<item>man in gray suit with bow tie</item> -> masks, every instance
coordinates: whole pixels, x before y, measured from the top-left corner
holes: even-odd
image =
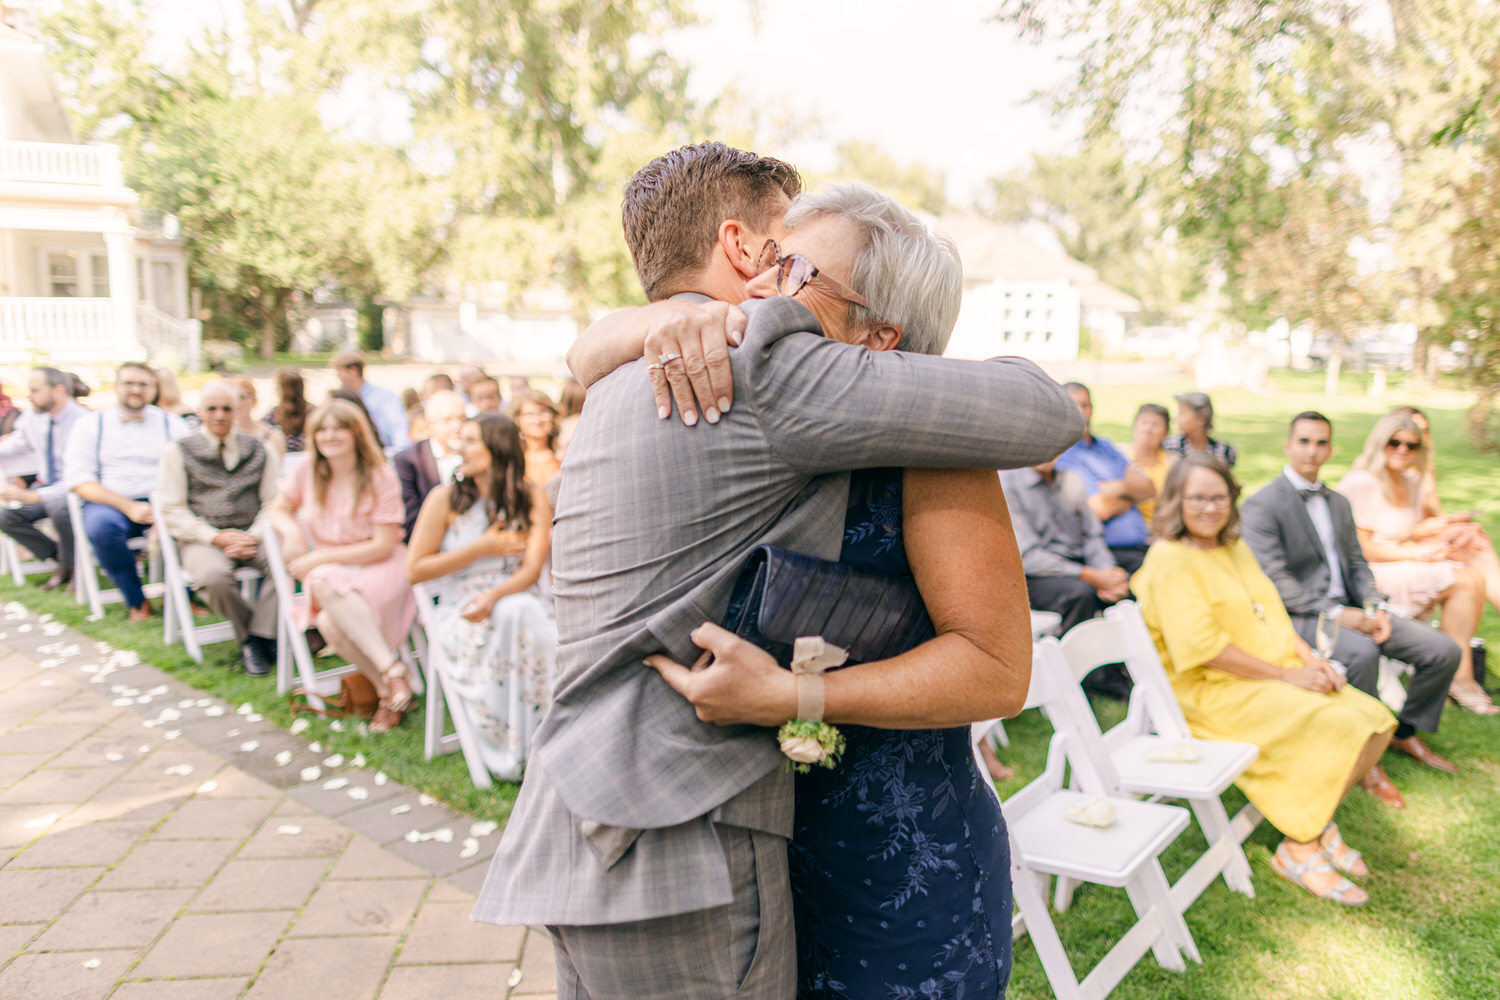
[[[1364,613],[1363,603],[1383,598],[1361,550],[1349,501],[1319,481],[1320,469],[1332,455],[1331,422],[1317,411],[1305,411],[1293,417],[1284,449],[1289,462],[1281,475],[1242,504],[1243,537],[1268,577],[1274,582],[1298,633],[1312,644],[1319,612],[1338,611],[1341,627],[1332,658],[1346,666],[1350,684],[1376,698],[1381,654],[1408,663],[1415,669],[1390,747],[1428,766],[1451,773],[1457,768],[1431,750],[1417,734],[1417,730],[1436,731],[1448,689],[1459,663],[1460,651],[1451,639],[1429,626],[1380,610],[1371,618]],[[1391,806],[1405,804],[1378,764],[1361,784]]]
[[[721,620],[737,572],[748,550],[764,542],[825,559],[839,557],[851,469],[880,466],[1010,467],[1052,458],[1079,437],[1083,423],[1071,399],[1036,367],[1021,361],[959,362],[908,354],[873,352],[822,336],[818,320],[794,297],[747,302],[748,327],[732,358],[734,404],[709,428],[659,419],[645,361],[635,360],[595,383],[570,446],[557,507],[553,563],[559,634],[557,697],[537,733],[526,779],[475,910],[477,920],[548,925],[557,948],[559,997],[622,1000],[737,997],[791,1000],[796,976],[785,851],[792,824],[792,784],[771,729],[709,725],[642,660],[655,652],[689,663],[699,654],[688,636],[701,622]],[[701,300],[739,301],[801,180],[789,165],[712,142],[673,151],[642,168],[625,191],[625,231],[643,284],[653,301],[692,292]],[[877,256],[869,309],[920,314],[935,267],[957,295],[957,263],[930,234],[904,233]]]

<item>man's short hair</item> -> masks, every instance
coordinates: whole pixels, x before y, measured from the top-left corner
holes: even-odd
[[[455,384],[453,378],[445,372],[435,372],[426,377],[423,384],[429,387],[431,391],[451,391],[455,389]]]
[[[48,366],[38,366],[32,371],[42,374],[49,388],[65,387],[71,395],[74,384],[74,376],[57,368]]]
[[[782,223],[788,232],[817,217],[837,217],[855,226],[859,248],[854,257],[848,285],[867,299],[868,307],[849,302],[849,323],[854,329],[884,322],[902,326],[901,350],[939,356],[946,347],[958,315],[963,293],[962,267],[956,246],[950,238],[936,233],[891,198],[864,184],[839,184],[797,197]]]
[[[1070,393],[1076,393],[1080,392],[1091,398],[1091,393],[1087,386],[1077,381],[1070,381],[1062,384],[1061,388]]]
[[[151,376],[153,382],[158,381],[157,371],[148,364],[143,362],[131,361],[127,361],[118,365],[116,371],[116,380],[127,370],[134,370],[143,372]]]
[[[639,278],[649,300],[657,301],[683,289],[674,286],[707,265],[721,222],[734,218],[759,231],[767,230],[783,199],[795,197],[802,189],[800,175],[789,163],[713,142],[684,146],[654,159],[634,175],[625,189],[622,205],[623,231]]]
[[[1332,422],[1328,417],[1319,411],[1309,410],[1305,410],[1292,417],[1288,426],[1288,431],[1289,437],[1292,430],[1298,422],[1305,421],[1310,421],[1321,422],[1329,426],[1331,436],[1332,430]]]
[[[363,378],[366,362],[362,353],[354,351],[345,351],[335,356],[333,363],[334,369],[355,368],[359,375]]]

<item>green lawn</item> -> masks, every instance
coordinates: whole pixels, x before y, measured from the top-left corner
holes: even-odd
[[[1450,707],[1432,746],[1461,765],[1458,777],[1439,774],[1398,756],[1387,757],[1386,766],[1408,800],[1407,810],[1389,810],[1356,789],[1337,817],[1349,841],[1364,852],[1376,874],[1367,883],[1373,902],[1353,912],[1318,900],[1275,877],[1267,864],[1279,836],[1264,823],[1247,843],[1258,895],[1253,901],[1227,891],[1217,882],[1186,915],[1205,961],[1184,974],[1166,973],[1147,957],[1112,995],[1123,1000],[1260,1000],[1264,998],[1492,998],[1500,996],[1500,745],[1500,718],[1481,719]],[[1379,402],[1365,397],[1362,377],[1345,378],[1345,395],[1330,401],[1321,394],[1321,375],[1280,375],[1275,396],[1263,397],[1237,391],[1213,394],[1219,412],[1215,434],[1239,446],[1239,473],[1251,491],[1279,472],[1286,420],[1301,409],[1320,409],[1335,421],[1336,454],[1326,473],[1336,484],[1374,422],[1389,406],[1408,401],[1395,391]],[[6,578],[0,592],[120,648],[234,704],[251,701],[267,718],[287,726],[291,715],[269,679],[249,679],[239,672],[231,643],[208,646],[206,664],[197,667],[179,647],[163,646],[159,620],[148,627],[126,626],[120,606],[109,607],[104,622],[89,622],[72,599],[12,587]],[[473,790],[459,755],[423,761],[420,711],[395,732],[379,737],[360,736],[352,726],[338,734],[319,721],[304,736],[335,752],[362,752],[371,765],[474,816],[505,820],[517,787],[503,782],[485,793]],[[1464,409],[1456,396],[1413,400],[1431,415],[1440,457],[1439,479],[1448,509],[1488,508],[1485,525],[1500,536],[1497,460],[1474,453],[1460,436]],[[1077,968],[1091,967],[1133,919],[1123,891],[1084,886],[1057,924]],[[1127,439],[1129,419],[1140,402],[1172,404],[1171,395],[1186,385],[1095,385],[1096,430],[1119,441]],[[1013,746],[1005,755],[1019,776],[1001,787],[1007,795],[1040,772],[1050,729],[1034,710],[1007,724]],[[1041,998],[1052,995],[1030,944],[1019,943],[1010,997]],[[1202,848],[1193,827],[1167,857],[1168,877],[1177,877]],[[1500,620],[1490,611],[1482,633],[1500,650]],[[1232,811],[1244,800],[1230,792]]]
[[[1366,883],[1372,902],[1354,911],[1320,901],[1276,876],[1267,865],[1280,836],[1264,822],[1246,843],[1258,896],[1248,900],[1215,883],[1186,914],[1204,961],[1181,975],[1160,970],[1148,955],[1111,996],[1125,1000],[1255,1000],[1286,997],[1348,1000],[1500,997],[1500,757],[1500,717],[1482,719],[1450,706],[1431,745],[1461,766],[1458,776],[1442,775],[1394,753],[1383,762],[1409,804],[1403,811],[1386,808],[1356,788],[1336,816],[1348,841],[1364,852],[1375,874]],[[1484,521],[1492,534],[1500,533],[1497,457],[1477,455],[1462,438],[1463,408],[1449,396],[1408,400],[1395,391],[1382,400],[1368,399],[1355,379],[1346,379],[1344,395],[1331,400],[1321,394],[1321,376],[1285,376],[1269,398],[1231,391],[1213,394],[1217,413],[1215,434],[1239,447],[1238,472],[1249,492],[1269,481],[1282,467],[1281,445],[1289,416],[1303,409],[1319,409],[1334,421],[1336,451],[1326,476],[1336,484],[1374,423],[1390,406],[1409,401],[1424,408],[1433,421],[1444,502],[1449,510],[1489,508]],[[1054,917],[1077,970],[1084,971],[1103,955],[1133,918],[1123,890],[1083,887],[1069,913]],[[1139,402],[1159,401],[1175,412],[1170,385],[1095,385],[1095,429],[1118,441],[1128,439],[1128,423]],[[1000,786],[1006,796],[1040,773],[1051,729],[1038,712],[1030,711],[1007,724],[1012,746],[1003,757],[1017,769],[1017,778]],[[1030,942],[1019,942],[1010,996],[1019,1000],[1052,996]],[[1194,825],[1165,858],[1169,879],[1178,877],[1204,847]],[[1493,649],[1500,649],[1500,619],[1490,610],[1482,631]],[[1109,726],[1124,713],[1101,709],[1101,724]],[[1226,804],[1236,810],[1244,799],[1233,789]]]

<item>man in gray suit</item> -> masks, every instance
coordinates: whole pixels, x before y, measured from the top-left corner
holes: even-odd
[[[791,1000],[795,973],[785,851],[792,820],[792,786],[771,729],[709,725],[642,660],[654,652],[688,663],[698,655],[689,635],[701,622],[720,620],[744,555],[762,542],[832,560],[840,553],[850,469],[878,466],[1000,467],[1031,464],[1055,455],[1081,435],[1081,417],[1062,389],[1026,361],[976,363],[866,350],[837,340],[852,313],[845,299],[822,314],[830,336],[798,297],[747,302],[748,328],[732,357],[733,407],[709,414],[714,430],[659,419],[646,362],[638,360],[595,382],[570,447],[556,514],[553,563],[559,632],[557,697],[536,735],[531,766],[474,913],[482,921],[549,925],[557,949],[559,996],[597,1000],[746,997]],[[687,292],[727,302],[743,299],[767,240],[780,235],[780,217],[801,185],[795,171],[781,162],[710,143],[676,150],[644,167],[625,192],[625,232],[644,285],[653,301]],[[956,260],[931,234],[893,233],[877,252],[872,234],[850,229],[866,264],[872,325],[897,330],[953,321],[960,289]],[[851,274],[827,273],[818,289],[849,288]],[[951,301],[935,309],[929,287],[952,289]]]
[[[1319,612],[1338,611],[1341,627],[1332,658],[1346,666],[1350,684],[1376,698],[1381,654],[1409,663],[1415,669],[1390,747],[1428,766],[1453,773],[1455,766],[1431,750],[1417,735],[1417,729],[1436,731],[1448,688],[1460,661],[1460,650],[1452,640],[1430,627],[1380,610],[1368,617],[1362,605],[1382,598],[1360,546],[1349,501],[1319,481],[1320,469],[1332,455],[1331,422],[1319,412],[1305,411],[1293,417],[1284,449],[1288,462],[1281,475],[1242,504],[1243,537],[1269,578],[1274,582],[1298,633],[1312,644]],[[1361,784],[1391,805],[1405,804],[1378,764]]]

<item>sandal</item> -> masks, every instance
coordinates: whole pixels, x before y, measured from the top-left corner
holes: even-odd
[[[1460,690],[1451,688],[1447,696],[1461,708],[1472,713],[1486,716],[1500,714],[1500,708],[1481,690]]]
[[[1330,822],[1325,828],[1319,839],[1319,845],[1323,852],[1335,869],[1344,874],[1355,877],[1367,877],[1371,873],[1360,852],[1348,846],[1343,840],[1335,823]]]
[[[388,700],[390,708],[397,713],[402,713],[411,707],[413,696],[413,691],[407,677],[407,665],[398,656],[385,671],[385,678],[390,690]]]
[[[1270,864],[1271,869],[1282,877],[1305,889],[1317,897],[1334,901],[1346,906],[1360,906],[1368,902],[1368,894],[1347,879],[1342,877],[1331,887],[1320,892],[1312,888],[1305,879],[1307,875],[1336,871],[1322,850],[1315,851],[1305,862],[1294,861],[1284,842],[1278,846]]]
[[[399,725],[403,718],[402,712],[393,708],[388,700],[381,699],[368,727],[369,732],[373,734],[379,734],[387,732]]]

